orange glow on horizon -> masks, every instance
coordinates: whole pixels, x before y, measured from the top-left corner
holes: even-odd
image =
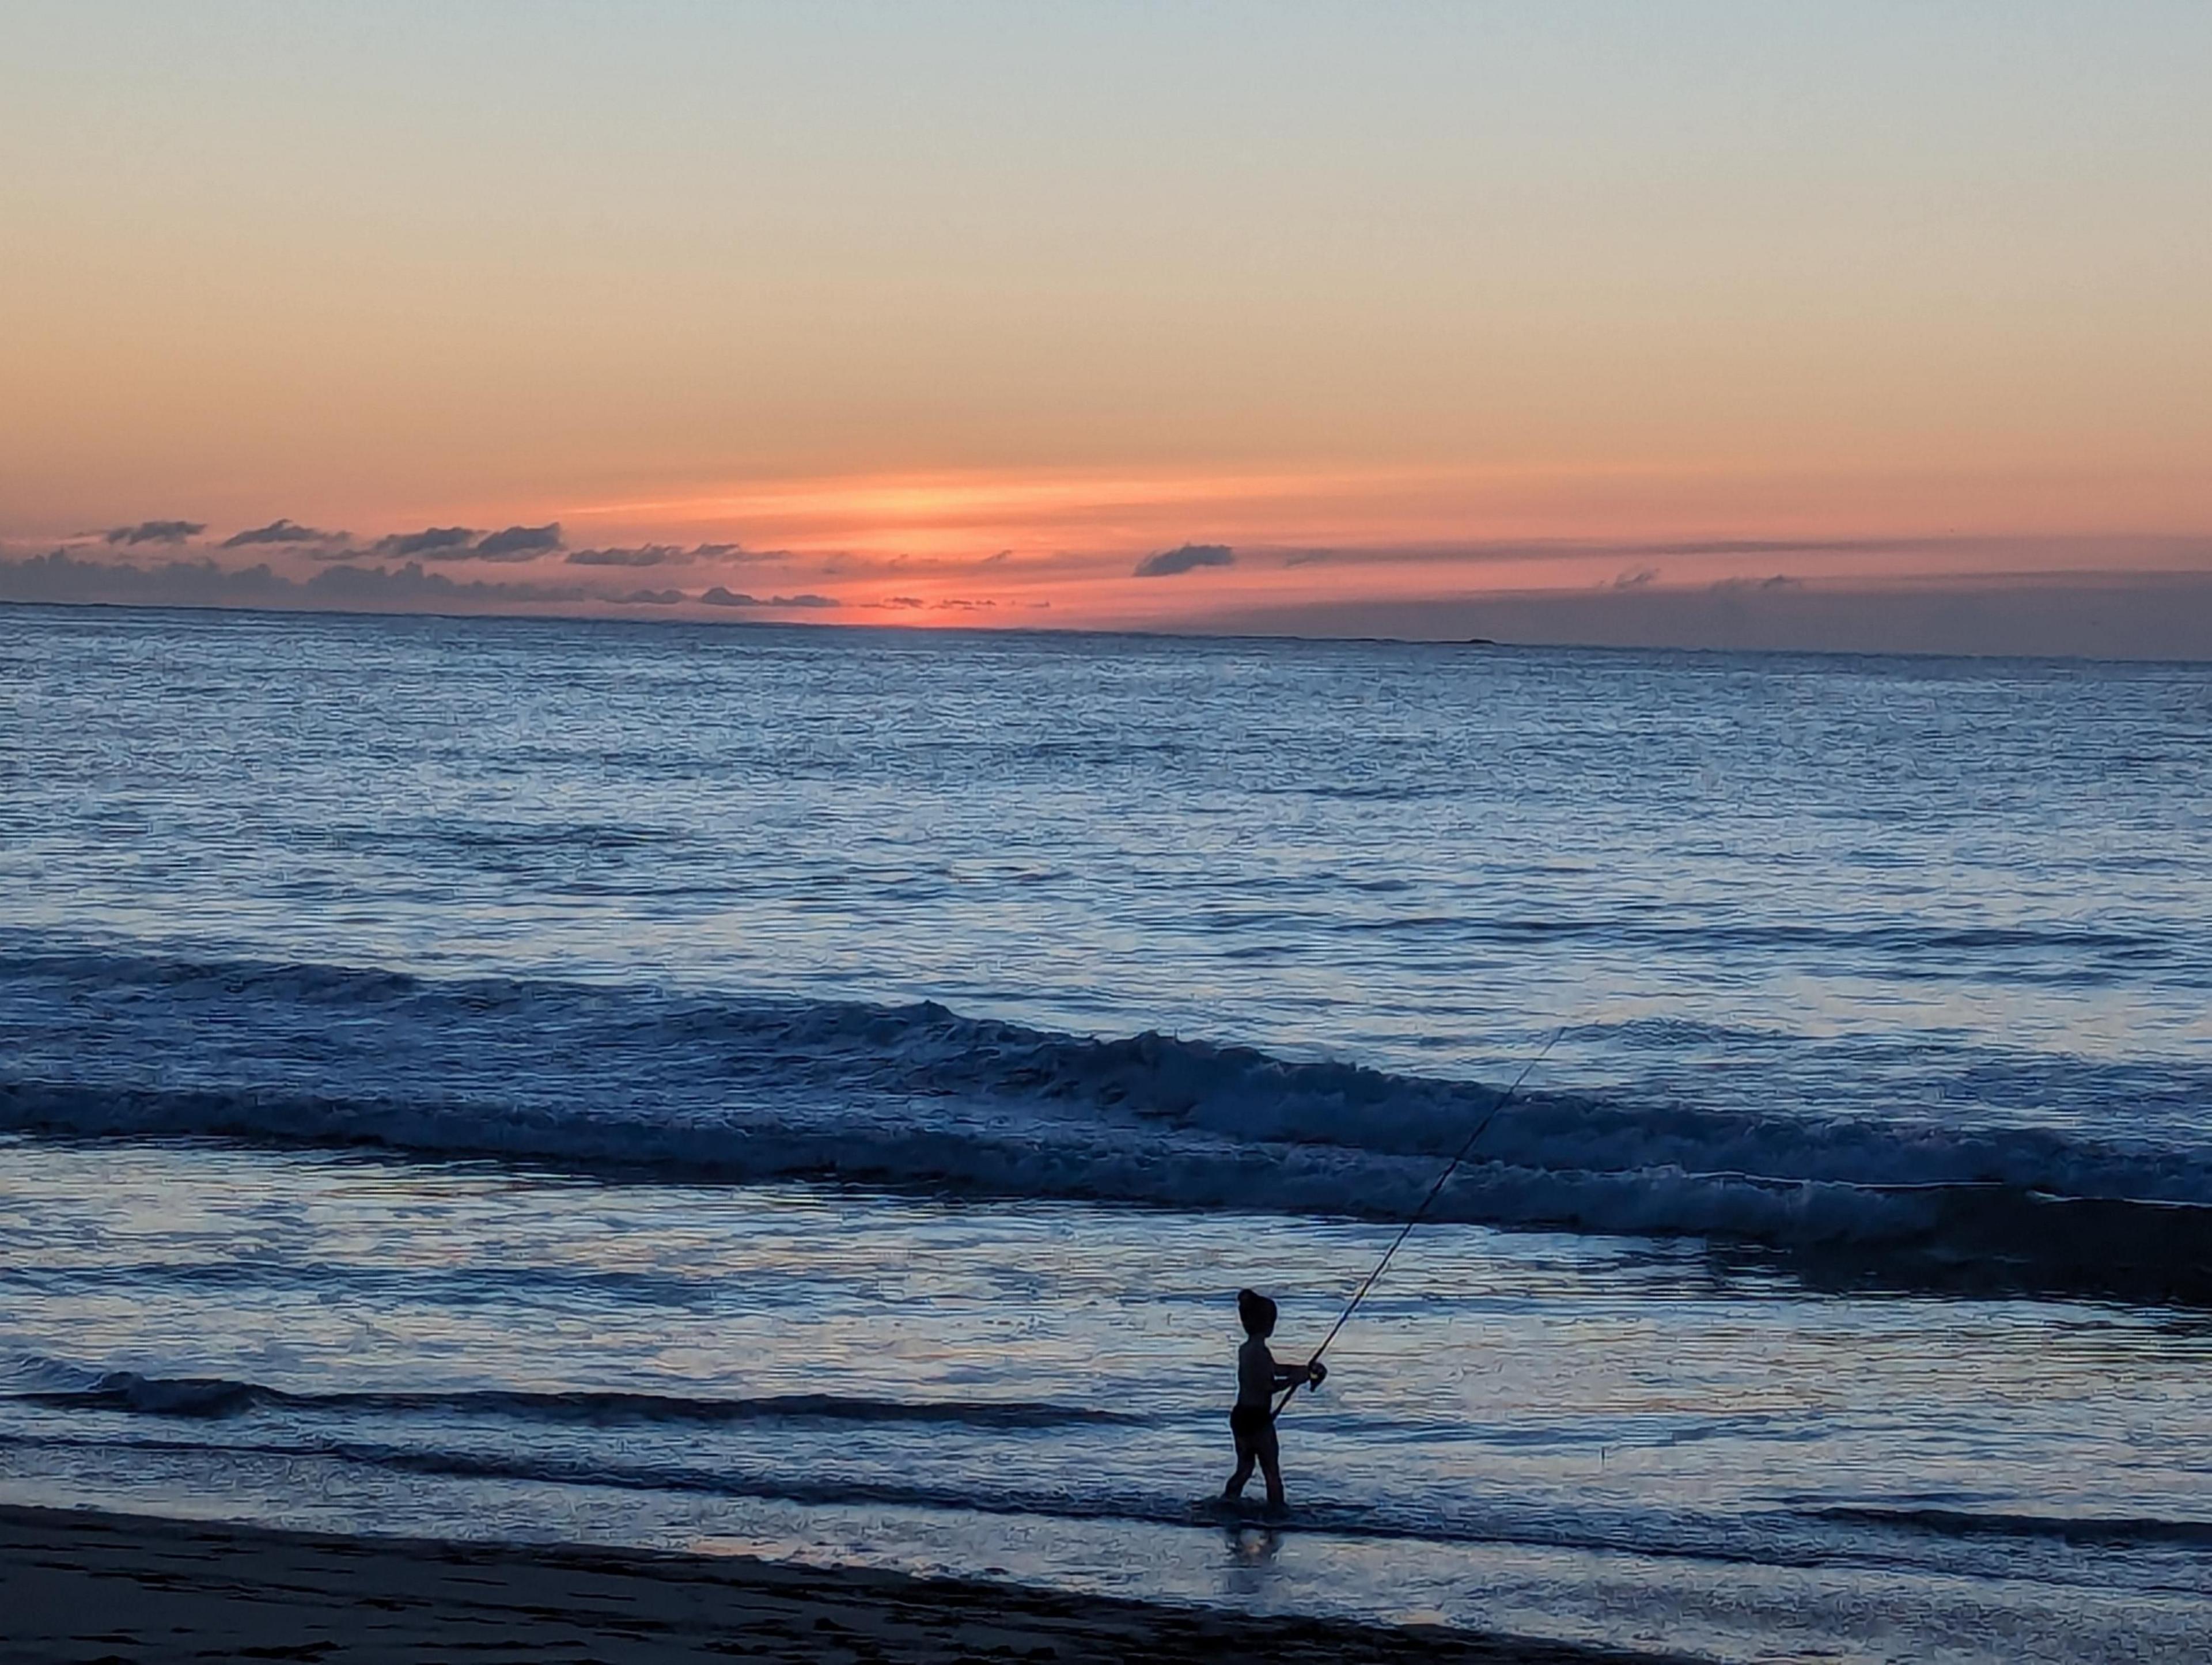
[[[2132,517],[2083,501],[2086,477],[1971,478],[1945,471],[1888,477],[1874,494],[1860,475],[1784,476],[1737,467],[1639,461],[1619,466],[1559,464],[1466,467],[917,470],[758,479],[648,497],[568,503],[450,503],[386,520],[401,528],[560,525],[561,544],[501,559],[451,548],[416,553],[373,531],[335,549],[256,542],[225,548],[226,526],[174,544],[112,544],[96,533],[64,541],[82,558],[156,563],[184,557],[235,571],[264,563],[295,586],[342,564],[392,573],[417,562],[416,605],[891,624],[1162,628],[1252,612],[1492,597],[1675,590],[1783,580],[1846,586],[1988,582],[2002,574],[2212,572],[2212,538],[2168,532],[2161,505],[2138,495]],[[1191,544],[1202,547],[1159,576],[1139,573],[1147,562]],[[2101,475],[2086,482],[2108,506],[2134,483]]]
[[[974,470],[872,473],[760,481],[650,498],[538,506],[535,518],[559,520],[591,536],[716,536],[757,549],[983,556],[1002,548],[1145,551],[1187,541],[1261,544],[1288,548],[1458,546],[1514,540],[1569,543],[1626,539],[1886,538],[1932,544],[1944,539],[2199,535],[2212,513],[2196,482],[2148,481],[2111,471],[1784,471],[1737,464],[1630,461],[1419,468],[1281,467],[1270,471]]]

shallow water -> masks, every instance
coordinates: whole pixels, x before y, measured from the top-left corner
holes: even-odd
[[[2184,1657],[2212,1619],[2211,1006],[2205,677],[2188,669],[62,611],[0,613],[0,1492],[327,1524],[723,1545],[1285,1608],[1423,1616],[1760,1658]],[[1286,1354],[1316,1336],[1499,1085],[1564,1030],[1331,1357],[1337,1374],[1284,1425],[1298,1516],[1279,1534],[1200,1508],[1223,1468],[1238,1284],[1281,1294]]]
[[[1378,1226],[1030,1202],[969,1206],[823,1189],[646,1184],[337,1155],[21,1140],[9,1145],[8,1339],[19,1361],[0,1386],[0,1471],[7,1495],[246,1513],[294,1523],[713,1544],[1297,1608],[1443,1619],[1619,1641],[1644,1632],[1755,1658],[1785,1629],[1852,1657],[1982,1658],[1990,1633],[2045,1638],[2055,1657],[2115,1656],[2212,1618],[2212,1476],[2202,1463],[2212,1322],[2093,1305],[1808,1296],[1785,1279],[1723,1273],[1692,1249],[1443,1225],[1419,1237],[1338,1349],[1337,1372],[1283,1425],[1297,1511],[1289,1530],[1232,1529],[1204,1503],[1224,1472],[1234,1329],[1222,1291],[1257,1263],[1286,1288],[1285,1342],[1313,1339],[1386,1237]]]

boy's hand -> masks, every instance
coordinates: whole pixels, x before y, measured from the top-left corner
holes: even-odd
[[[1309,1364],[1308,1370],[1309,1380],[1311,1385],[1317,1388],[1325,1381],[1328,1373],[1325,1364],[1316,1359]]]

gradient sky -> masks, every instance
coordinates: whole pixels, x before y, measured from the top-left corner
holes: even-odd
[[[2005,584],[2010,574],[2212,574],[2212,13],[2205,3],[963,5],[4,3],[0,18],[0,555],[269,565],[299,585],[337,565],[399,571],[398,534],[558,525],[558,547],[497,561],[465,541],[427,569],[493,605],[697,608],[705,592],[819,617],[1174,623],[1492,592],[1668,591],[1775,575],[1818,585]],[[282,518],[350,541],[222,543]],[[107,530],[163,521],[204,528],[109,542]],[[1185,544],[1218,552],[1136,568]]]

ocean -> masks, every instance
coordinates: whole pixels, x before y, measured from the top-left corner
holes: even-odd
[[[1446,1622],[1749,1660],[2202,1659],[2212,1614],[2212,683],[2203,666],[0,607],[0,1498],[370,1531],[716,1548],[1291,1612]],[[1498,1114],[1281,1424],[1291,1516],[1223,1513],[1240,1285],[1279,1298],[1281,1357],[1316,1344],[1469,1131]]]

